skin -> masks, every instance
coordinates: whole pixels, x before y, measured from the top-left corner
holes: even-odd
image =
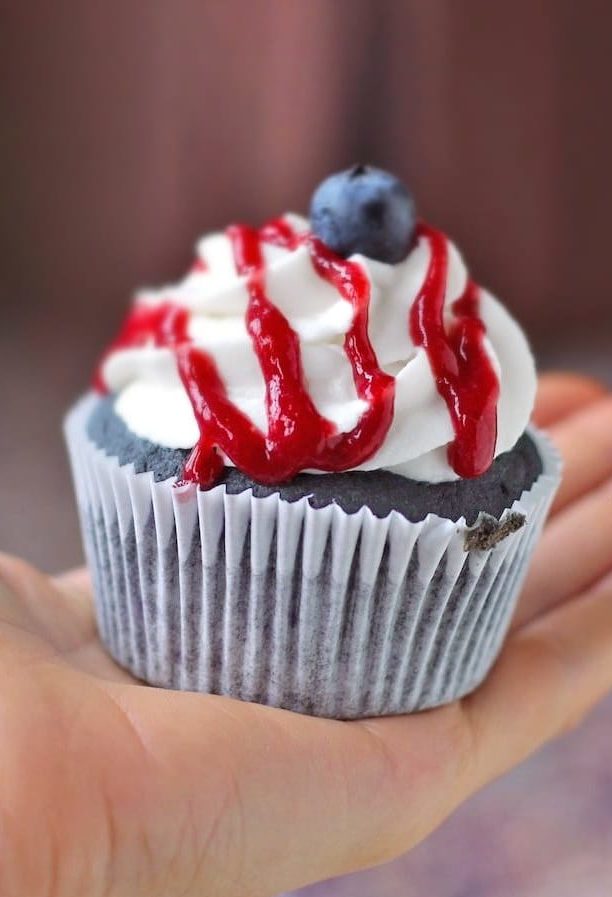
[[[612,395],[593,381],[569,375],[552,375],[542,378],[535,417],[550,430],[565,459],[565,477],[527,582],[512,632],[490,677],[475,694],[451,706],[411,716],[346,723],[316,719],[223,698],[159,690],[136,683],[106,656],[95,634],[88,577],[83,570],[53,579],[14,558],[0,555],[0,895],[7,897],[197,897],[267,897],[315,881],[384,862],[413,847],[475,791],[516,764],[548,740],[572,728],[612,686]]]

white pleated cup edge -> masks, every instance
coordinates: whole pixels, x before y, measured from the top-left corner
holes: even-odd
[[[97,613],[102,639],[119,663],[153,684],[221,693],[320,715],[345,718],[411,711],[453,700],[475,687],[487,673],[501,646],[527,565],[560,479],[560,458],[547,437],[530,427],[542,458],[543,470],[537,481],[505,513],[524,513],[527,524],[491,550],[464,552],[465,520],[454,522],[433,514],[414,524],[395,511],[380,520],[367,507],[352,515],[335,505],[315,510],[305,497],[291,504],[274,495],[261,500],[248,491],[230,496],[222,484],[205,493],[191,486],[175,489],[173,479],[155,484],[152,473],[135,473],[133,464],[122,465],[88,440],[84,428],[96,398],[88,394],[69,414],[65,423],[88,562],[93,567]],[[455,585],[462,574],[471,586],[464,597]],[[492,586],[472,602],[487,575]],[[504,568],[505,558],[511,558],[515,567]],[[355,595],[359,595],[360,613],[355,613]],[[468,654],[457,667],[457,654]],[[152,525],[156,543],[151,549]]]

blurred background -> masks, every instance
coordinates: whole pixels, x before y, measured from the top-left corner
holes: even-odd
[[[512,4],[482,0],[109,0],[98,4],[64,0],[23,4],[0,0],[0,179],[0,545],[54,571],[79,562],[81,556],[69,477],[60,432],[61,414],[87,383],[96,358],[117,327],[134,286],[176,278],[186,269],[197,234],[238,219],[257,222],[287,209],[306,210],[312,188],[325,174],[359,160],[373,162],[403,175],[415,193],[422,215],[455,236],[477,279],[497,292],[528,329],[542,367],[575,367],[612,381],[612,300],[609,271],[612,194],[612,4],[607,0],[512,0]],[[354,897],[500,897],[520,895],[602,897],[612,892],[612,866],[602,847],[612,834],[612,773],[598,766],[596,746],[602,747],[605,716],[487,792],[419,850],[395,867],[316,892]]]

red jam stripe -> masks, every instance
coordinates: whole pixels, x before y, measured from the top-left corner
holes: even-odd
[[[375,453],[381,446],[392,423],[395,393],[395,378],[385,373],[379,366],[368,332],[368,320],[370,297],[370,285],[366,273],[360,265],[337,256],[314,236],[309,236],[308,241],[312,262],[316,272],[336,289],[344,299],[352,304],[354,312],[352,324],[345,337],[344,349],[352,368],[355,387],[358,397],[367,403],[368,407],[362,414],[353,430],[338,434],[325,445],[318,457],[316,467],[327,472],[351,469],[360,465]]]
[[[449,329],[444,324],[444,307],[448,268],[448,244],[443,234],[421,223],[418,234],[428,240],[431,248],[431,257],[425,281],[410,311],[410,331],[413,342],[426,351],[439,393],[445,402],[454,428],[455,438],[448,451],[449,464],[460,477],[469,478],[479,476],[489,468],[494,458],[497,434],[497,405],[499,394],[499,381],[484,344],[486,329],[479,315],[479,293],[475,284],[469,280],[463,295],[452,306],[455,320]]]

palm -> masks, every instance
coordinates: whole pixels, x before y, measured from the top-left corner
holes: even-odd
[[[281,889],[388,859],[416,843],[473,790],[519,760],[583,711],[610,686],[611,560],[612,516],[609,509],[612,404],[592,384],[555,377],[542,383],[539,416],[552,424],[566,459],[567,475],[527,585],[514,632],[494,672],[483,688],[461,703],[412,717],[345,723],[315,719],[216,697],[169,692],[143,686],[110,660],[97,638],[84,571],[53,580],[10,558],[0,559],[0,710],[2,721],[0,819],[13,861],[0,866],[0,893],[7,896],[41,893],[139,895],[271,895]]]

